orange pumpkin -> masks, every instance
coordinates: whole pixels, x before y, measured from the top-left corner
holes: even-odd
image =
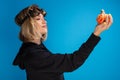
[[[100,24],[104,22],[106,18],[106,14],[101,13],[101,14],[98,15],[97,19],[97,23]]]

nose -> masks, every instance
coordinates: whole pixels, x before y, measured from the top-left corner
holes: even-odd
[[[41,22],[44,24],[48,23],[47,22],[45,19]]]

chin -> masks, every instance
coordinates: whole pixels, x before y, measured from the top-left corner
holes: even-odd
[[[45,35],[47,33],[47,29],[45,29],[44,33],[45,31]]]

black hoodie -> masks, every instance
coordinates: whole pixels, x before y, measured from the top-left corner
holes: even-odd
[[[72,52],[74,53],[68,54],[54,54],[49,51],[43,44],[38,45],[34,43],[30,42],[26,43],[23,43],[13,63],[13,65],[18,65],[21,69],[25,69],[27,74],[27,80],[64,80],[64,78],[63,73],[66,72],[70,72],[76,69],[82,65],[85,61],[98,42],[99,42],[100,38],[101,37],[98,37],[93,34],[92,34],[86,42],[82,44],[80,48],[76,51]]]

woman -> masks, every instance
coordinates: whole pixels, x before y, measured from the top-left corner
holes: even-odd
[[[64,80],[63,72],[70,72],[76,69],[82,65],[90,54],[99,41],[100,39],[99,35],[105,30],[109,28],[112,23],[112,16],[107,14],[107,16],[106,20],[102,23],[96,26],[95,30],[94,31],[85,43],[83,43],[79,49],[71,54],[54,54],[47,49],[42,42],[46,39],[47,35],[47,25],[45,20],[44,17],[46,14],[46,12],[42,9],[40,9],[37,5],[34,5],[27,7],[18,13],[15,19],[16,22],[20,27],[21,28],[19,36],[20,36],[20,40],[23,42],[21,47],[13,63],[13,65],[18,65],[21,69],[25,69],[27,76],[27,80]]]

